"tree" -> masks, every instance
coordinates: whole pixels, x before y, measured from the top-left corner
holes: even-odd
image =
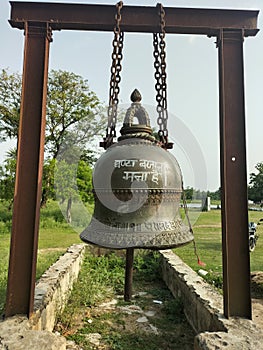
[[[190,188],[189,186],[185,189],[184,190],[186,200],[191,200],[193,199],[193,195],[194,191],[193,187]]]
[[[8,74],[7,70],[3,69],[0,75],[0,142],[8,139],[17,138],[18,136],[19,119],[20,113],[20,103],[21,95],[22,81],[21,77],[18,73]]]
[[[84,202],[92,203],[93,201],[92,186],[92,170],[88,163],[83,160],[80,160],[78,165],[77,174],[77,184],[79,193],[82,200]]]
[[[70,138],[74,143],[79,145],[87,143],[87,141],[91,142],[96,136],[101,135],[105,127],[105,118],[102,112],[102,107],[97,96],[89,89],[88,82],[78,75],[64,71],[58,71],[52,70],[49,75],[48,84],[47,113],[46,140],[46,148],[53,159],[56,158],[63,144],[70,133]]]
[[[93,200],[92,191],[92,170],[90,166],[83,160],[81,160],[77,163],[70,163],[63,159],[61,160],[55,160],[55,169],[54,180],[56,197],[60,202],[61,204],[67,201],[67,204],[65,212],[66,219],[68,223],[71,223],[71,212],[72,202],[75,200],[81,200],[84,202],[90,202]]]
[[[75,130],[76,141],[93,140],[97,135],[101,135],[105,127],[105,117],[102,111],[102,106],[96,94],[89,89],[88,81],[76,74],[60,70],[52,70],[49,74],[48,83],[47,108],[46,115],[46,149],[52,158],[56,158],[60,147],[64,140],[68,132],[73,130],[74,126],[78,125],[77,133]],[[3,69],[0,75],[0,141],[4,141],[10,139],[18,138],[22,78],[18,73],[8,74],[8,71]]]
[[[14,193],[15,178],[16,164],[16,154],[15,150],[12,150],[8,152],[8,156],[0,167],[0,200],[6,200],[10,202],[10,208],[11,210],[11,205],[13,201]]]
[[[256,164],[255,168],[257,171],[257,173],[252,173],[250,174],[250,178],[248,190],[248,198],[254,202],[257,203],[263,203],[263,162],[261,162]]]
[[[43,169],[42,182],[42,192],[41,203],[41,207],[45,207],[48,198],[51,199],[55,199],[54,179],[54,175],[56,163],[56,159],[47,159],[44,163]]]
[[[208,191],[207,196],[208,196],[212,199],[210,200],[221,200],[221,187],[218,187],[220,188],[216,191],[212,192]]]
[[[102,135],[105,128],[106,128],[105,115],[102,111],[102,106],[97,96],[89,88],[88,81],[76,74],[60,70],[58,71],[52,70],[49,74],[47,104],[46,143],[45,145],[46,157],[43,173],[43,191],[41,204],[44,205],[49,198],[54,198],[54,179],[55,159],[64,160],[68,165],[68,173],[75,162],[78,162],[80,158],[76,161],[75,146],[83,153],[86,158],[81,160],[94,162],[94,155],[96,150],[92,143],[98,135]],[[10,74],[4,69],[0,76],[0,140],[5,140],[9,138],[18,138],[19,115],[20,111],[21,83],[21,77],[17,74]],[[69,194],[68,200],[72,202],[73,195]],[[80,187],[85,187],[82,181],[80,181]],[[72,149],[72,152],[68,152],[67,149]]]

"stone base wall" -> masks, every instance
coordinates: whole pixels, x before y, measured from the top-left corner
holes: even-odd
[[[52,331],[55,325],[58,314],[62,311],[66,304],[74,283],[77,280],[83,259],[86,245],[84,244],[70,246],[66,253],[42,275],[35,288],[34,312],[30,320],[34,330],[47,330]]]
[[[62,311],[66,304],[74,283],[78,277],[85,251],[86,244],[72,245],[63,256],[45,272],[37,283],[35,289],[34,312],[29,321],[27,317],[20,315],[8,318],[0,323],[0,350],[67,350],[67,343],[65,338],[57,334],[52,333],[58,314]]]
[[[251,320],[239,318],[234,318],[226,319],[223,314],[223,296],[218,293],[214,288],[207,283],[194,271],[188,266],[176,255],[170,250],[160,251],[162,258],[162,275],[164,280],[174,296],[176,297],[180,296],[183,302],[185,314],[190,324],[197,334],[195,338],[195,350],[213,350],[217,349],[234,350],[256,350],[263,349],[263,331],[256,326]]]
[[[218,293],[171,251],[160,251],[162,258],[162,272],[164,280],[174,296],[181,296],[186,316],[190,324],[197,333],[194,346],[194,350],[213,350],[217,349],[234,350],[263,350],[263,332],[250,320],[238,318],[226,319],[222,313],[223,297]],[[14,316],[0,323],[0,350],[64,350],[69,349],[65,338],[52,332],[58,314],[66,304],[74,282],[78,276],[85,253],[85,244],[71,246],[63,256],[53,265],[49,268],[37,283],[35,293],[34,313],[30,320],[23,316]]]

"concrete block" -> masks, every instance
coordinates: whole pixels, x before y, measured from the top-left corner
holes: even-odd
[[[211,286],[207,283],[175,254],[170,250],[160,251],[162,258],[162,275],[164,280],[174,296],[180,296],[184,305],[184,311],[189,323],[197,333],[194,346],[194,350],[256,350],[263,350],[263,330],[256,325],[253,321],[236,317],[226,319],[223,314],[223,297]]]

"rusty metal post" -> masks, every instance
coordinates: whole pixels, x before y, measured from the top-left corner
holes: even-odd
[[[29,317],[33,310],[37,255],[39,220],[42,179],[42,172],[44,152],[45,115],[47,86],[48,66],[49,44],[51,40],[51,32],[47,24],[26,23],[25,32],[24,61],[21,107],[18,148],[16,178],[14,201],[13,218],[10,253],[9,269],[5,318],[16,314],[25,314]]]
[[[134,252],[134,248],[128,248],[126,251],[126,260],[125,277],[125,281],[124,300],[126,301],[130,301],[132,297],[132,292],[133,274],[133,270]]]
[[[219,73],[220,95],[220,146],[221,168],[222,210],[222,228],[223,262],[224,312],[226,317],[235,316],[245,317],[251,319],[250,271],[249,243],[248,242],[248,212],[247,189],[246,150],[245,123],[244,84],[243,53],[243,34],[242,30],[221,30],[218,40],[219,52]]]
[[[26,2],[10,1],[12,10],[11,13],[10,24],[14,27],[21,29],[24,27],[24,22],[32,20],[33,21],[49,23],[53,30],[74,30],[113,31],[115,23],[114,17],[116,12],[116,5],[54,3],[41,1],[35,2]],[[189,34],[202,34],[212,36],[217,36],[218,32],[221,28],[225,28],[238,29],[243,28],[245,36],[256,35],[258,31],[257,26],[257,17],[260,11],[250,10],[243,10],[191,8],[165,7],[165,29],[166,33]],[[129,32],[147,32],[149,33],[158,32],[160,28],[160,19],[155,6],[125,6],[122,9],[122,31]]]

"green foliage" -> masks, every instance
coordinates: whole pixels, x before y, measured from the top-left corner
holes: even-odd
[[[221,199],[221,187],[218,187],[220,188],[216,191],[212,192],[208,191],[207,196],[208,196],[212,199],[210,200],[216,201],[220,201]]]
[[[64,215],[67,219],[67,222],[72,223],[72,207],[74,202],[78,203],[85,202],[93,203],[92,186],[92,171],[89,165],[85,161],[81,160],[77,163],[71,163],[64,160],[57,160],[55,166],[54,182],[55,188],[55,192],[57,200],[59,200],[62,205],[66,200],[67,202],[66,207],[63,211]]]
[[[54,159],[49,159],[44,162],[43,170],[42,183],[42,190],[41,207],[45,206],[47,202],[48,199],[55,199],[54,177],[55,168],[56,164],[56,160]]]
[[[70,327],[73,325],[75,316],[82,313],[83,307],[89,307],[97,305],[106,299],[113,297],[114,292],[119,292],[123,289],[124,281],[124,260],[113,253],[106,256],[94,256],[90,254],[86,254],[78,280],[72,290],[68,304],[66,308],[59,318],[59,322],[62,323],[64,328]]]
[[[8,223],[11,222],[12,218],[12,211],[9,205],[8,201],[2,200],[0,200],[0,222]],[[1,234],[1,230],[0,232]]]
[[[184,313],[184,307],[181,298],[170,298],[164,302],[164,310],[167,316],[167,319],[173,322],[175,322],[180,323],[182,320],[182,316]]]
[[[248,198],[256,203],[263,203],[263,162],[256,164],[255,168],[257,171],[257,173],[252,173],[251,172],[250,177],[248,192]]]
[[[87,164],[84,160],[80,160],[78,165],[77,174],[77,185],[82,201],[92,203],[94,199],[92,193],[92,170],[88,163]]]
[[[45,161],[43,169],[42,190],[41,207],[44,207],[49,199],[51,200],[58,199],[62,202],[69,198],[78,199],[86,203],[86,202],[93,203],[92,186],[92,170],[89,164],[83,160],[79,160],[79,162],[75,164],[68,163],[64,160],[58,161],[54,159],[50,159]],[[15,177],[16,167],[16,159],[12,158],[6,158],[2,166],[0,166],[0,200],[4,200],[12,203],[14,194]],[[56,181],[56,187],[55,184],[55,179]]]
[[[9,74],[7,70],[2,69],[0,76],[0,142],[9,139],[13,138],[17,138],[18,134],[19,121],[20,111],[20,107],[21,89],[22,85],[21,76],[17,73]]]
[[[58,201],[59,200],[62,202],[69,198],[76,199],[78,195],[77,188],[76,178],[77,168],[77,164],[71,164],[65,161],[66,160],[62,160],[57,162],[56,161],[55,176],[55,190]]]
[[[86,161],[94,163],[94,150],[90,150],[93,140],[105,130],[105,116],[102,112],[102,107],[96,94],[89,89],[88,81],[76,74],[60,70],[57,71],[53,70],[49,72],[46,117],[46,141],[45,150],[48,157],[45,162],[43,172],[43,190],[41,204],[42,206],[46,205],[48,199],[55,199],[54,184],[54,174],[55,160],[60,153],[60,160],[65,160],[65,162],[73,165],[69,168],[65,168],[67,174],[78,171],[74,168],[73,163],[77,164],[83,152],[82,161]],[[13,74],[9,74],[7,70],[2,70],[0,77],[0,141],[14,138],[18,139],[18,130],[20,109],[21,89],[22,79],[18,73]],[[12,200],[14,191],[15,173],[15,157],[8,157],[7,161],[0,169],[0,193],[1,198]],[[91,201],[91,196],[88,194],[87,187],[89,187],[90,179],[88,165],[86,167],[81,163],[79,172],[80,176],[79,183],[74,184],[73,189],[73,198],[78,184],[81,191],[80,195],[84,201]],[[67,193],[63,193],[66,199],[72,199],[72,192],[67,185]],[[78,160],[76,157],[76,149],[78,149]],[[87,181],[83,178],[87,175]]]
[[[192,200],[193,198],[194,191],[193,187],[189,188],[191,187],[186,187],[188,188],[184,189],[185,196],[186,200]]]
[[[0,200],[5,200],[10,202],[11,203],[13,199],[14,195],[15,176],[16,170],[16,159],[12,158],[6,158],[3,164],[4,165],[0,165]]]
[[[89,160],[91,164],[94,162],[93,153],[81,148],[79,144],[75,144],[74,138],[71,139],[73,133],[68,133],[67,139],[61,146],[55,162],[54,173],[54,192],[55,196],[62,204],[66,202],[65,214],[68,223],[72,223],[72,210],[73,202],[93,203],[92,186],[92,172]]]
[[[202,191],[195,189],[192,187],[186,187],[188,188],[184,189],[185,196],[187,201],[201,200],[206,197],[208,196],[214,201],[220,201],[221,199],[221,188],[220,188],[216,191],[213,192],[209,191]]]
[[[60,70],[52,70],[49,72],[48,83],[46,118],[46,150],[48,150],[52,158],[56,158],[60,148],[69,133],[71,133],[71,140],[74,134],[74,144],[80,144],[86,141],[90,142],[105,129],[105,117],[102,111],[102,107],[96,94],[89,89],[88,81],[76,74]],[[22,78],[20,74],[16,73],[9,74],[8,71],[3,69],[0,74],[0,141],[8,139],[18,139],[18,135],[22,82]],[[76,125],[78,125],[78,130],[76,130]]]
[[[42,208],[41,210],[40,223],[40,227],[43,228],[48,228],[46,227],[53,228],[65,226],[69,226],[66,223],[65,219],[56,201],[49,201],[46,207]]]
[[[8,271],[9,250],[10,240],[10,234],[11,216],[11,212],[7,209],[8,203],[0,202],[0,316],[2,312],[5,304],[6,292],[7,279]]]
[[[76,144],[80,146],[88,140],[89,142],[104,129],[105,121],[101,113],[98,113],[101,107],[100,103],[96,95],[89,88],[88,81],[84,79],[80,76],[66,71],[58,70],[59,71],[52,70],[49,74],[48,87],[47,109],[46,146],[52,158],[56,158],[62,145],[67,143],[69,138],[72,145]]]
[[[215,287],[220,290],[222,290],[223,286],[223,277],[221,273],[216,273],[212,271],[210,271],[204,278],[207,282]]]
[[[135,252],[134,265],[134,269],[136,273],[136,278],[142,280],[150,281],[155,280],[159,280],[160,278],[160,257],[159,253],[155,251],[145,250],[139,250]]]

